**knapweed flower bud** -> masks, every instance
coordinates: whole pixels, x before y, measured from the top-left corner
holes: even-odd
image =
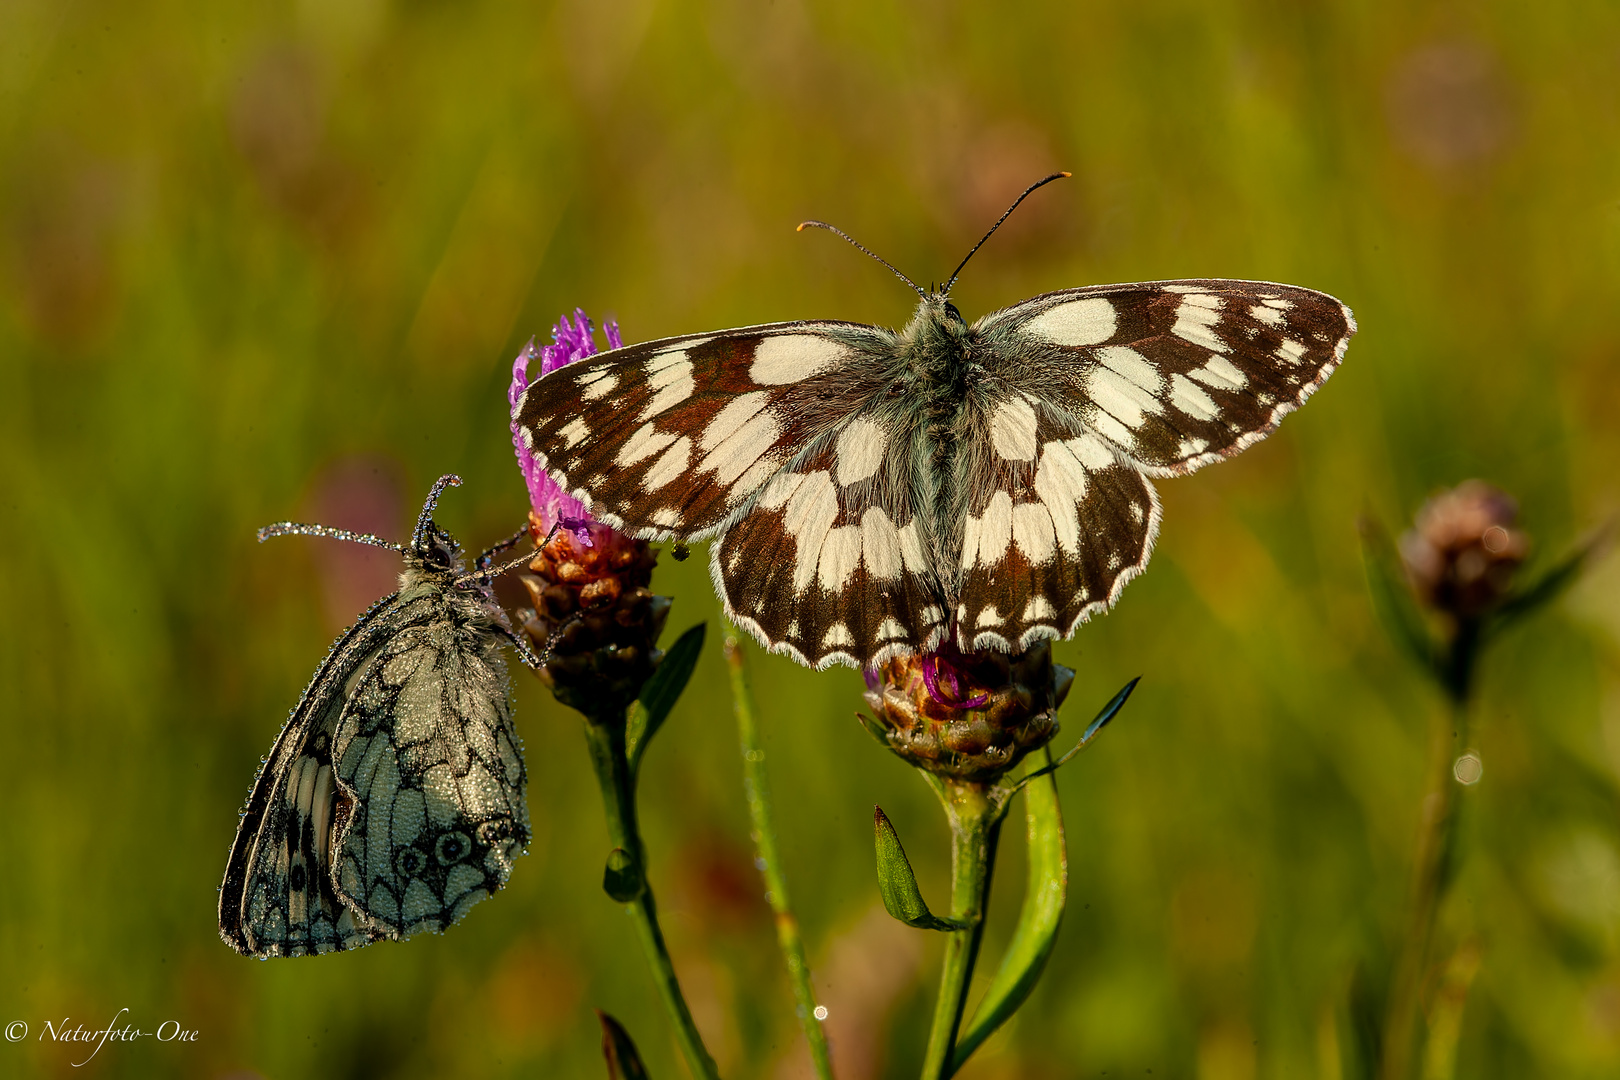
[[[1416,516],[1414,527],[1401,537],[1399,548],[1408,578],[1419,600],[1430,608],[1458,619],[1474,619],[1486,613],[1510,593],[1514,571],[1525,560],[1529,545],[1527,535],[1513,527],[1517,514],[1517,501],[1495,487],[1478,480],[1469,480],[1428,500]]]
[[[552,482],[517,435],[514,422],[514,445],[531,499],[530,530],[538,551],[522,579],[534,607],[518,613],[517,623],[546,661],[538,674],[561,702],[594,718],[619,714],[635,699],[663,656],[656,646],[669,611],[671,599],[655,595],[648,589],[657,557],[646,541],[633,539],[591,519],[584,506]],[[553,331],[553,344],[537,351],[532,340],[515,361],[510,399],[515,404],[527,383],[530,361],[541,359],[541,376],[597,352],[589,321],[581,310],[571,320],[564,317]],[[622,344],[615,324],[604,327],[611,348]]]
[[[1016,657],[997,652],[963,653],[947,642],[938,652],[893,658],[866,674],[869,690],[865,695],[876,719],[860,718],[870,731],[909,763],[943,776],[972,781],[989,781],[1017,764],[1026,754],[1048,743],[1059,730],[1055,714],[1071,686],[1074,671],[1052,663],[1050,642],[1041,642]]]

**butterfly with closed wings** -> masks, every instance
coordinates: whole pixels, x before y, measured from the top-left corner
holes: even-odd
[[[962,265],[943,288],[926,292],[891,267],[922,299],[903,331],[834,321],[783,322],[660,339],[602,353],[533,381],[513,407],[518,433],[547,473],[602,522],[640,538],[688,543],[710,539],[711,575],[729,616],[768,648],[820,669],[836,662],[869,667],[892,655],[936,650],[946,640],[963,650],[1022,651],[1041,639],[1064,637],[1110,605],[1148,561],[1161,518],[1152,478],[1180,475],[1234,455],[1267,435],[1334,372],[1356,327],[1349,308],[1324,292],[1267,282],[1203,279],[1092,286],[1039,295],[968,324],[948,296]]]
[[[474,574],[463,572],[456,543],[431,517],[441,492],[461,479],[446,475],[433,485],[408,546],[324,526],[282,523],[260,530],[259,539],[292,533],[356,541],[399,551],[406,560],[399,591],[379,601],[336,641],[281,732],[254,783],[229,858],[219,904],[220,936],[238,952],[263,958],[329,952],[446,928],[506,882],[514,859],[530,842],[525,768],[511,716],[508,679],[499,644],[506,638],[530,664],[538,663],[513,633],[489,586],[491,556],[527,533],[527,529],[478,557]]]

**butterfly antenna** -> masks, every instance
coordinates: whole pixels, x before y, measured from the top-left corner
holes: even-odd
[[[455,474],[447,474],[440,477],[430,490],[418,519],[410,545],[412,550],[425,551],[430,535],[436,529],[432,516],[442,492],[449,486],[460,486],[463,480]]]
[[[278,522],[262,528],[256,533],[260,543],[272,537],[287,535],[304,535],[317,536],[361,543],[390,550],[403,554],[407,551],[405,547],[370,534],[362,534],[339,528],[319,525],[288,522]]]
[[[1037,189],[1055,180],[1072,176],[1071,172],[1063,171],[1048,176],[1032,184],[1019,196],[961,262],[948,281],[943,291],[947,295],[967,263],[979,249],[1024,200],[1028,196]]]
[[[801,231],[808,226],[827,230],[842,238],[855,247],[884,266],[917,292],[921,296],[926,297],[927,293],[891,264],[831,224],[816,220],[801,222],[796,231]]]

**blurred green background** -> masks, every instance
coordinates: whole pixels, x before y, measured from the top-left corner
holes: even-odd
[[[1397,529],[1434,489],[1477,474],[1514,492],[1544,560],[1620,507],[1620,8],[1604,2],[1424,4],[1234,0],[996,5],[855,2],[458,4],[364,0],[237,5],[13,0],[0,7],[0,430],[9,568],[0,579],[0,1023],[26,1020],[30,1035],[0,1048],[4,1076],[603,1076],[593,1006],[624,1019],[659,1079],[684,1076],[627,919],[598,887],[607,840],[576,717],[517,673],[536,839],[508,889],[448,933],[326,958],[258,963],[234,955],[215,935],[216,889],[252,774],[331,638],[390,585],[397,559],[316,539],[254,544],[256,527],[291,516],[403,536],[433,477],[461,472],[439,520],[475,548],[511,531],[527,504],[510,452],[504,392],[514,354],[573,306],[621,320],[627,340],[806,316],[903,324],[914,299],[884,271],[826,234],[792,232],[806,216],[832,220],[921,281],[941,279],[1021,187],[1059,167],[1075,176],[1036,195],[976,258],[953,295],[968,317],[1059,286],[1185,276],[1257,277],[1324,288],[1352,305],[1362,326],[1340,374],[1275,437],[1228,464],[1161,485],[1166,523],[1151,571],[1057,654],[1081,672],[1058,746],[1129,676],[1142,687],[1109,735],[1060,775],[1072,857],[1072,906],[1044,984],[963,1077],[1358,1077],[1357,997],[1377,992],[1401,925],[1428,720],[1442,701],[1384,638],[1367,602],[1354,521],[1369,510]],[[1477,740],[1484,762],[1447,927],[1483,949],[1462,1032],[1460,1076],[1592,1077],[1620,1075],[1620,564],[1613,558],[1486,657]],[[813,673],[752,651],[787,860],[844,1080],[916,1075],[940,944],[883,916],[871,872],[870,807],[880,802],[899,826],[929,896],[946,893],[945,825],[924,784],[859,730],[856,672]],[[648,757],[642,803],[667,933],[699,1021],[728,1078],[809,1074],[748,841],[737,740],[714,632],[695,682]],[[37,1041],[45,1019],[102,1027],[122,1007],[141,1028],[176,1020],[197,1042],[83,1048]],[[669,633],[719,616],[701,557],[662,566],[654,585],[677,598]],[[1004,844],[988,964],[1020,902],[1022,842],[1016,823]]]

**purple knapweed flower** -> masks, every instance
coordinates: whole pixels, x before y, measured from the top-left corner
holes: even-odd
[[[568,494],[548,476],[520,437],[518,424],[514,415],[511,427],[517,459],[530,495],[532,512],[537,519],[536,541],[541,543],[553,527],[560,524],[575,535],[585,547],[593,547],[590,526],[595,525],[582,503]],[[552,330],[553,344],[537,349],[533,338],[521,352],[513,364],[513,378],[508,392],[509,403],[514,411],[524,390],[532,378],[546,375],[568,364],[598,353],[590,321],[581,309],[575,309],[572,321],[565,315]],[[618,325],[610,320],[604,323],[603,330],[610,349],[619,349],[623,345]],[[540,370],[531,377],[530,366],[537,357],[540,361]]]
[[[534,606],[518,616],[521,629],[547,660],[539,673],[559,700],[592,716],[619,715],[652,673],[661,655],[655,646],[669,609],[670,599],[653,595],[649,588],[656,557],[645,540],[635,539],[592,519],[586,507],[548,476],[524,443],[513,420],[514,447],[531,501],[530,530],[537,549],[522,581]],[[514,409],[530,379],[533,362],[539,359],[539,377],[598,353],[590,321],[580,309],[560,320],[552,331],[553,344],[538,349],[532,340],[515,360],[509,401]],[[623,347],[618,327],[610,321],[603,326],[609,348]]]
[[[1026,754],[1046,744],[1057,732],[1056,710],[1067,694],[1074,672],[1052,662],[1050,642],[1040,642],[1016,657],[997,652],[963,653],[947,640],[931,653],[893,657],[865,673],[868,691],[865,697],[875,716],[862,722],[893,751],[916,766],[946,776],[975,781],[992,779],[1017,764]]]

